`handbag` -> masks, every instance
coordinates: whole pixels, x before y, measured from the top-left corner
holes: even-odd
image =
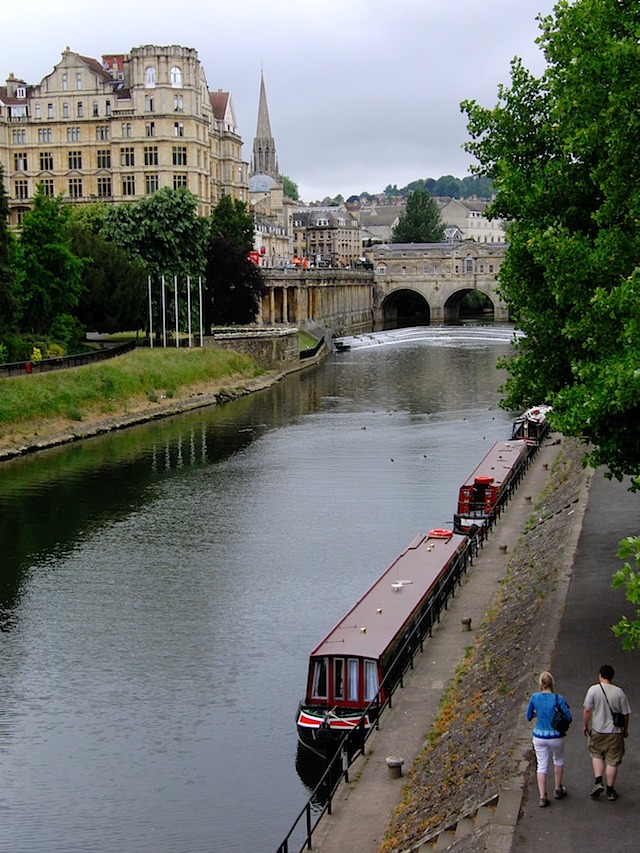
[[[554,711],[551,722],[552,727],[563,736],[567,734],[571,721],[559,705],[557,694],[556,696]]]
[[[612,715],[613,723],[614,727],[620,728],[624,729],[625,725],[625,716],[622,712],[618,711],[613,711],[610,704],[604,687],[600,684],[602,690],[604,694],[607,704]]]

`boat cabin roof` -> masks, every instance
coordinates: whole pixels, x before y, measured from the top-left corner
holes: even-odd
[[[467,537],[447,531],[432,531],[426,534],[419,534],[403,551],[312,652],[312,658],[326,656],[380,658],[393,641],[426,594],[435,583],[441,571],[456,553],[464,548]]]
[[[522,456],[528,452],[528,446],[525,440],[508,440],[495,443],[464,483],[463,487],[473,486],[478,478],[486,485],[499,486],[507,479],[510,472]]]

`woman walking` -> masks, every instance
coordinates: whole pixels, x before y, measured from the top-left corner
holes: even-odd
[[[564,734],[553,728],[552,721],[557,704],[569,721],[572,719],[568,704],[562,696],[554,692],[554,679],[551,672],[543,671],[539,677],[540,690],[531,696],[526,714],[528,720],[536,719],[533,731],[533,743],[537,764],[537,785],[540,799],[539,804],[541,808],[550,805],[546,793],[546,778],[550,758],[552,758],[554,770],[555,799],[562,799],[567,793],[562,783],[564,768]]]

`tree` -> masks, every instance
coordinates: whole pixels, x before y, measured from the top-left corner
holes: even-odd
[[[254,241],[254,229],[253,220],[247,209],[246,204],[239,200],[234,200],[229,196],[224,196],[218,203],[212,213],[210,225],[210,235],[225,237],[238,247],[243,249],[247,254],[252,250]]]
[[[105,333],[144,328],[147,320],[147,279],[142,261],[136,257],[132,259],[116,245],[107,241],[98,233],[84,227],[82,221],[78,221],[70,228],[73,251],[86,261],[82,275],[83,289],[77,310],[78,320],[89,330]]]
[[[283,192],[284,196],[295,201],[299,201],[299,190],[298,186],[292,179],[287,176],[283,175],[282,178],[283,188]]]
[[[253,246],[253,221],[242,202],[224,196],[214,210],[211,218],[210,233],[206,248],[205,289],[205,323],[208,328],[212,325],[245,324],[253,322],[259,310],[260,300],[266,290],[260,269],[248,258]]]
[[[4,186],[2,165],[0,168],[0,332],[12,330],[18,320],[19,303],[18,298],[18,292],[19,278],[16,263],[16,241],[7,224],[9,211],[8,201]]]
[[[470,118],[468,150],[477,157],[483,172],[493,179],[497,195],[490,211],[508,221],[507,234],[510,246],[500,273],[501,292],[524,335],[513,358],[509,360],[504,405],[510,408],[545,401],[553,404],[552,424],[568,435],[577,436],[594,448],[584,458],[594,466],[606,465],[610,477],[631,476],[631,489],[640,488],[640,269],[640,164],[637,157],[640,135],[637,104],[640,97],[640,6],[633,0],[576,0],[572,5],[561,0],[550,17],[540,18],[542,46],[549,66],[539,80],[526,71],[518,59],[512,63],[510,88],[500,87],[498,106],[485,110],[472,101],[461,105]],[[628,563],[614,577],[614,586],[626,586],[627,599],[640,605],[640,583],[633,567]],[[636,621],[623,620],[613,629],[628,649],[640,643],[640,610]],[[631,536],[621,545],[620,556],[640,558],[640,539]]]
[[[197,212],[198,199],[186,188],[176,190],[164,188],[134,203],[113,205],[106,210],[102,234],[106,239],[116,244],[132,258],[139,258],[154,280],[159,280],[161,276],[183,278],[188,275],[197,276],[203,272],[204,258],[204,248],[207,236],[207,222]]]
[[[640,256],[640,164],[636,155],[640,139],[637,104],[640,93],[640,5],[616,0],[578,0],[572,5],[560,2],[552,15],[540,19],[547,69],[538,80],[516,59],[511,66],[511,88],[499,87],[499,104],[490,110],[465,101],[472,141],[466,148],[480,161],[479,171],[493,179],[497,195],[489,212],[507,221],[509,251],[500,273],[500,289],[515,321],[525,334],[508,366],[504,405],[514,409],[544,401],[554,406],[553,423],[566,434],[578,436],[595,447],[586,457],[594,465],[604,464],[619,479],[640,471],[640,431],[637,426],[640,409],[640,273],[636,267]]]
[[[462,181],[451,175],[441,176],[435,183],[431,191],[434,196],[444,197],[459,198],[463,197],[464,193]]]
[[[391,243],[435,243],[443,240],[445,228],[436,203],[431,197],[426,189],[418,189],[408,195],[405,212],[400,215],[391,235]]]
[[[238,245],[228,238],[217,234],[212,234],[207,245],[205,278],[206,282],[205,295],[205,324],[208,329],[212,325],[248,324],[254,321],[259,311],[260,301],[266,290],[260,270],[249,258],[244,248]]]
[[[40,184],[35,194],[33,208],[25,214],[22,225],[19,256],[24,281],[22,291],[22,326],[36,335],[46,334],[57,316],[61,314],[73,315],[79,301],[82,288],[81,278],[83,263],[73,252],[70,237],[66,229],[68,213],[60,199],[46,196]]]

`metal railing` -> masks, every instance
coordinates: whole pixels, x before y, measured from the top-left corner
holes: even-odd
[[[125,343],[107,347],[94,352],[53,358],[46,358],[39,360],[31,360],[0,364],[0,378],[29,374],[42,373],[85,365],[102,361],[132,351],[136,346],[135,340]]]

